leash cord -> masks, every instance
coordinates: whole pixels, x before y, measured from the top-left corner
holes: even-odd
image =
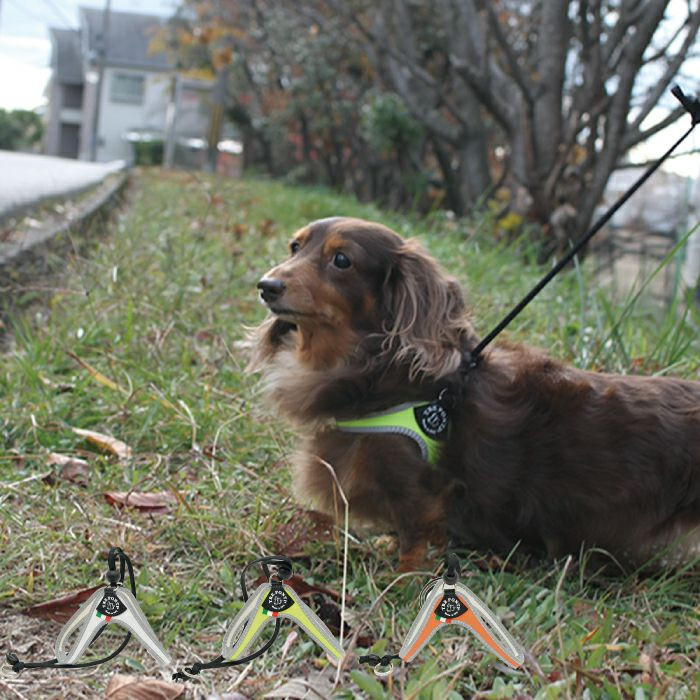
[[[187,680],[187,678],[197,675],[203,670],[211,669],[226,668],[244,664],[249,662],[260,656],[268,650],[276,640],[278,636],[280,628],[280,621],[278,617],[275,621],[275,625],[272,636],[262,647],[255,652],[245,657],[231,661],[225,661],[222,655],[211,661],[203,663],[199,662],[195,662],[191,667],[186,667],[181,671],[177,672],[172,675],[172,680]]]
[[[19,674],[22,670],[29,669],[51,668],[72,669],[93,667],[107,662],[113,659],[121,653],[127,645],[133,635],[128,631],[119,646],[108,656],[96,660],[75,664],[59,664],[56,658],[40,662],[22,662],[14,652],[8,652],[5,658],[12,671]],[[131,591],[136,596],[136,588],[134,572],[130,558],[119,547],[111,547],[108,554],[108,568],[107,577],[110,587],[124,582],[125,574],[125,565],[128,569]],[[107,627],[102,626],[90,643],[90,647]],[[118,556],[120,561],[120,571],[116,572],[116,560]]]
[[[574,245],[571,249],[494,328],[491,332],[480,341],[475,348],[465,354],[462,364],[462,374],[466,373],[477,366],[482,352],[522,311],[542,290],[575,256],[649,178],[687,137],[700,121],[700,100],[696,97],[691,99],[686,96],[677,84],[671,90],[672,94],[680,101],[684,109],[690,114],[692,121],[690,128],[658,159],[653,163],[613,205],[598,220]]]

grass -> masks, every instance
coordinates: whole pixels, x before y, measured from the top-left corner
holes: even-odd
[[[27,607],[100,582],[107,547],[121,545],[135,561],[139,598],[158,635],[179,663],[218,656],[224,627],[240,607],[237,577],[244,564],[288,540],[301,511],[291,495],[287,459],[297,437],[278,422],[256,392],[255,378],[245,374],[244,329],[265,317],[254,288],[260,274],[285,255],[288,234],[311,219],[340,213],[381,220],[404,235],[416,235],[463,284],[479,330],[485,333],[541,274],[526,242],[494,243],[489,221],[456,222],[438,215],[422,223],[321,190],[298,189],[264,181],[218,180],[193,174],[152,171],[137,174],[128,205],[111,225],[94,225],[88,237],[73,240],[70,254],[49,259],[54,272],[44,288],[33,284],[5,299],[7,336],[0,366],[0,635],[23,658],[50,657],[58,625],[20,614]],[[462,631],[444,631],[405,673],[380,683],[365,666],[344,674],[334,698],[559,698],[692,698],[700,686],[700,571],[697,565],[655,576],[589,577],[583,561],[533,562],[462,552],[465,580],[531,653],[525,672],[508,673]],[[611,303],[584,266],[557,279],[514,324],[508,336],[545,347],[553,354],[582,367],[700,377],[699,317],[678,298],[667,313],[647,302],[643,292],[631,303]],[[365,612],[395,577],[396,556],[383,536],[353,531],[348,567],[350,629],[374,640],[376,653],[397,651],[418,607],[417,597],[427,577],[417,575],[390,589],[370,617]],[[333,678],[333,671],[302,633],[281,661],[282,641],[291,629],[285,625],[279,643],[242,674],[237,669],[205,673],[188,686],[188,698],[235,689],[258,698],[283,680]],[[109,672],[143,670],[159,678],[151,659],[133,641],[118,661],[89,672],[26,672],[12,687],[0,679],[3,697],[101,697]],[[302,531],[299,542],[304,551],[296,570],[308,583],[339,589],[342,575],[342,533],[320,538]],[[109,506],[105,491],[175,492],[180,500],[167,515]],[[50,451],[87,459],[91,473],[84,487],[61,478],[58,467],[46,465]],[[91,429],[117,437],[132,448],[132,457],[119,460],[88,443],[71,428]],[[107,633],[97,645],[104,652],[117,644]]]

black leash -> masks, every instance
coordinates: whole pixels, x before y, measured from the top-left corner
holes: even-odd
[[[127,632],[121,644],[109,655],[100,659],[76,664],[59,664],[57,658],[39,662],[22,662],[14,652],[7,652],[5,659],[12,671],[19,674],[22,670],[29,669],[51,668],[72,669],[95,667],[113,659],[121,653],[131,639],[131,632]],[[125,568],[128,568],[129,577],[132,594],[136,596],[136,589],[134,571],[131,561],[124,551],[117,547],[111,547],[108,554],[108,569],[106,576],[109,585],[113,587],[119,583],[123,584],[125,576]],[[91,646],[106,628],[102,626],[90,643]],[[116,560],[118,556],[120,562],[119,571],[116,570]]]
[[[172,680],[186,680],[197,675],[203,670],[225,668],[245,664],[259,657],[271,647],[277,638],[280,630],[280,621],[278,617],[275,621],[275,626],[271,637],[262,647],[255,652],[245,657],[231,661],[226,661],[222,655],[208,662],[196,662],[172,675]],[[265,577],[269,580],[271,574],[268,565],[274,565],[277,569],[274,575],[282,581],[290,578],[292,574],[292,563],[286,556],[266,556],[248,563],[241,572],[240,580],[243,602],[249,599],[245,580],[248,569],[256,564],[261,564]]]
[[[469,371],[477,367],[481,359],[481,355],[484,350],[523,310],[561,270],[569,264],[576,255],[648,179],[686,138],[700,121],[700,100],[696,97],[690,98],[685,95],[679,86],[675,85],[671,91],[691,117],[692,121],[689,129],[656,161],[640,176],[637,180],[575,244],[571,249],[494,328],[491,332],[480,341],[475,348],[464,353],[460,369],[462,376],[466,376]]]

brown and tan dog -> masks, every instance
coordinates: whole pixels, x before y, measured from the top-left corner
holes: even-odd
[[[382,225],[348,217],[316,221],[297,232],[290,244],[291,257],[265,274],[258,286],[272,316],[257,329],[252,367],[262,370],[273,407],[296,426],[306,439],[295,463],[294,483],[299,494],[330,513],[334,502],[332,478],[318,457],[332,464],[350,502],[351,517],[398,531],[403,571],[422,564],[428,542],[442,548],[449,534],[474,547],[508,551],[519,542],[521,548],[556,556],[594,545],[639,562],[683,536],[682,556],[694,552],[700,531],[700,383],[678,379],[613,375],[577,370],[528,347],[504,344],[487,349],[479,366],[462,379],[459,370],[462,355],[479,341],[466,313],[460,288],[415,241],[405,239]],[[449,412],[449,435],[434,466],[423,457],[417,441],[398,433],[350,433],[339,430],[334,422],[355,418],[410,402],[431,401],[444,386],[459,386],[459,401]]]

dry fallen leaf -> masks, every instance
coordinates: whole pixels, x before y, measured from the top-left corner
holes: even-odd
[[[112,505],[133,507],[143,512],[147,512],[155,514],[169,512],[172,506],[179,503],[178,499],[172,492],[157,492],[153,493],[135,492],[105,492],[104,495],[107,501]]]
[[[23,611],[28,616],[51,620],[59,622],[66,622],[75,612],[82,603],[86,600],[97,590],[104,586],[100,585],[91,588],[78,590],[68,595],[40,604],[28,608]]]
[[[121,458],[127,458],[131,456],[132,452],[130,447],[123,442],[115,438],[98,432],[76,428],[72,428],[74,433],[83,437],[103,450],[111,453]]]
[[[76,483],[85,484],[89,475],[89,463],[85,460],[78,458],[51,452],[48,456],[46,462],[47,466],[51,466],[55,465],[61,467],[61,477],[66,480]]]
[[[297,509],[292,515],[288,522],[281,526],[273,535],[273,550],[279,554],[291,557],[297,557],[305,555],[307,544],[334,541],[334,522],[332,517],[318,511]]]
[[[320,698],[329,698],[333,690],[333,685],[331,680],[326,676],[322,674],[315,674],[307,677],[295,679],[291,679],[275,689],[265,694],[263,698],[273,698],[302,699],[315,697]]]
[[[110,700],[173,700],[180,697],[184,694],[186,686],[184,684],[153,679],[146,679],[120,674],[116,674],[110,678],[105,691],[105,699]]]

